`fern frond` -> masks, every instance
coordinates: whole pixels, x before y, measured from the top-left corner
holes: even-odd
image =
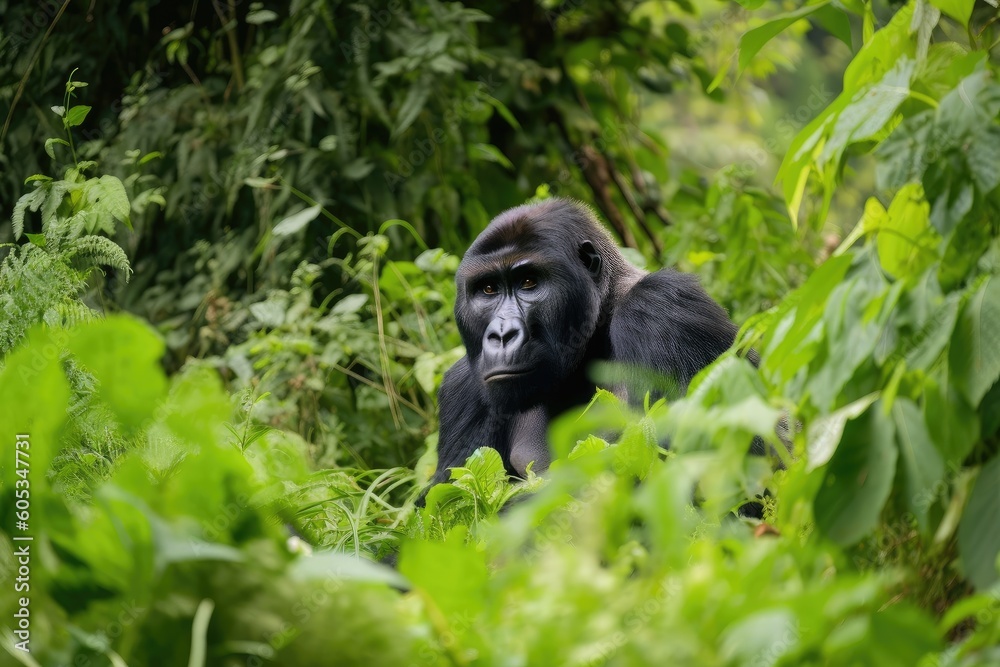
[[[93,260],[95,264],[110,266],[124,273],[127,282],[131,273],[130,263],[123,249],[111,240],[105,237],[93,235],[88,235],[74,241],[71,247],[66,253],[67,257],[79,256]]]

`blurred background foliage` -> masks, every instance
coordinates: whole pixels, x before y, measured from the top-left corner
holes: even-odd
[[[686,2],[577,0],[329,2],[0,0],[0,212],[12,222],[0,226],[0,435],[3,439],[0,572],[14,572],[15,434],[32,426],[32,526],[37,536],[32,597],[37,663],[17,653],[6,625],[1,645],[22,664],[312,664],[335,657],[337,664],[820,664],[995,665],[1000,658],[1000,456],[1000,198],[1000,87],[996,80],[1000,20],[992,0]],[[481,449],[418,509],[413,504],[435,464],[436,392],[444,371],[464,353],[451,315],[460,254],[493,215],[527,200],[555,194],[592,204],[632,261],[649,269],[671,266],[694,273],[743,328],[740,344],[761,351],[761,371],[730,355],[701,375],[683,400],[632,415],[608,393],[554,425],[552,474],[512,486],[493,451]],[[771,434],[784,414],[794,448],[783,469],[744,454],[754,434]],[[764,504],[765,523],[735,520],[732,511],[754,496]],[[5,573],[0,608],[8,619],[18,603]],[[370,564],[400,552],[398,573]]]

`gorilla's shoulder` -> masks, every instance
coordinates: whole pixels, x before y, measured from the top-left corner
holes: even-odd
[[[444,374],[440,388],[440,392],[455,391],[462,391],[464,386],[472,379],[470,362],[468,356],[464,356],[449,368]]]
[[[609,329],[613,360],[675,374],[685,383],[696,373],[728,349],[733,342],[737,329],[724,309],[705,292],[696,276],[666,269],[645,275],[618,301],[613,311]]]

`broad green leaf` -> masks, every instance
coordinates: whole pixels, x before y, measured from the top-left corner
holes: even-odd
[[[756,54],[772,39],[794,23],[807,17],[830,4],[828,0],[818,4],[802,7],[794,11],[783,14],[768,21],[762,25],[746,32],[740,39],[739,46],[738,71],[740,75]]]
[[[69,128],[77,126],[83,123],[91,109],[91,107],[86,105],[77,105],[68,110],[63,120],[64,127]]]
[[[807,472],[827,464],[836,451],[837,447],[841,441],[844,429],[849,420],[857,418],[867,410],[879,397],[878,393],[872,393],[810,423],[807,432]]]
[[[160,361],[165,351],[164,342],[145,322],[127,316],[111,316],[106,319],[93,321],[76,328],[68,346],[83,367],[92,373],[97,381],[99,393],[123,424],[136,429],[151,417],[154,409],[165,395],[167,383]]]
[[[817,24],[845,44],[848,48],[853,48],[853,42],[851,24],[847,13],[835,4],[822,5],[809,20]]]
[[[178,436],[192,443],[206,443],[221,442],[222,425],[231,412],[231,407],[227,396],[223,390],[219,375],[208,367],[194,365],[186,368],[170,378],[170,389],[166,400],[160,408],[157,416]],[[239,463],[237,467],[242,469],[243,458],[235,457]]]
[[[900,601],[871,615],[868,636],[863,643],[855,646],[851,630],[847,630],[850,658],[839,660],[832,656],[828,664],[855,665],[922,665],[926,656],[942,649],[938,630],[928,615],[908,601]],[[852,621],[848,620],[834,632],[850,627]]]
[[[981,192],[990,193],[1000,182],[1000,128],[993,122],[979,129],[967,146],[966,161],[973,179]]]
[[[898,279],[912,278],[922,273],[937,257],[937,249],[940,239],[929,223],[929,205],[925,199],[922,186],[915,184],[909,184],[897,192],[878,231],[877,240],[878,255],[883,268]]]
[[[932,442],[921,412],[915,403],[906,398],[898,398],[893,404],[891,409],[900,457],[900,465],[904,494],[904,506],[915,516],[919,528],[925,535],[929,533],[928,513],[936,497],[935,490],[944,478],[945,470],[944,461]]]
[[[750,614],[724,629],[719,641],[719,651],[726,664],[744,664],[751,665],[760,660],[760,656],[766,655],[771,664],[776,664],[784,654],[796,650],[798,642],[797,638],[790,636],[789,628],[797,627],[798,621],[794,613],[789,608],[778,608],[758,611]]]
[[[952,381],[973,406],[978,406],[982,398],[1000,376],[1000,278],[990,277],[971,297],[961,312],[950,347],[949,361]]]
[[[934,124],[935,116],[933,110],[925,110],[904,120],[878,148],[875,153],[878,160],[876,167],[877,184],[880,189],[895,189],[918,179],[923,173],[927,165],[924,156],[928,149]]]
[[[319,215],[322,207],[319,204],[311,207],[301,210],[285,218],[276,224],[272,231],[273,235],[277,237],[282,237],[291,235],[300,231]]]
[[[658,448],[655,436],[655,432],[649,420],[643,419],[629,425],[625,430],[614,453],[615,459],[615,470],[628,475],[633,475],[640,480],[645,478],[658,456]]]
[[[31,243],[37,246],[43,248],[47,246],[46,238],[44,234],[38,234],[26,233],[25,236]]]
[[[827,356],[824,362],[810,377],[807,385],[815,405],[822,410],[828,410],[836,404],[843,390],[846,397],[853,397],[852,392],[845,389],[854,374],[861,366],[872,363],[872,357],[882,333],[881,323],[872,316],[871,309],[879,307],[880,301],[888,295],[880,277],[870,270],[865,270],[836,287],[827,301],[823,319]]]
[[[949,465],[959,465],[968,455],[980,436],[980,421],[976,410],[972,408],[953,386],[947,383],[941,385],[931,382],[924,392],[924,417],[929,432],[938,450]]]
[[[3,443],[1,449],[6,459],[0,467],[0,497],[14,489],[15,475],[18,459],[30,470],[33,488],[41,489],[48,485],[46,471],[63,444],[58,434],[67,416],[70,388],[62,367],[64,350],[73,330],[52,330],[39,327],[31,331],[23,342],[6,356],[0,375],[0,435]],[[14,451],[24,451],[23,458],[17,459]],[[27,446],[15,446],[19,440],[28,443]]]
[[[871,139],[891,121],[897,110],[909,96],[910,82],[917,63],[909,58],[903,58],[881,79],[853,96],[850,103],[839,113],[818,160],[819,165],[831,160],[838,161],[846,148],[852,143]]]
[[[930,4],[938,8],[943,13],[958,21],[963,26],[967,26],[969,22],[975,4],[975,0],[929,0]]]
[[[905,360],[908,367],[913,369],[928,370],[938,359],[950,341],[957,320],[960,302],[958,294],[951,294],[918,332],[906,352]]]
[[[821,321],[829,294],[842,282],[852,260],[849,255],[841,255],[828,260],[811,275],[804,285],[786,298],[785,302],[793,308],[781,318],[777,325],[766,332],[762,367],[786,381],[792,377],[814,357],[817,345],[814,333]]]
[[[840,444],[827,467],[824,481],[814,501],[814,514],[817,526],[827,537],[844,546],[856,543],[877,526],[880,515],[892,489],[898,453],[894,438],[894,425],[878,401],[865,413],[847,424]]]
[[[1000,556],[1000,490],[1000,457],[994,457],[980,471],[968,503],[964,510],[958,532],[958,544],[962,569],[966,577],[980,590],[986,589],[998,580],[998,556]]]
[[[411,582],[415,589],[423,593],[451,621],[474,618],[484,607],[488,573],[483,553],[463,543],[466,527],[462,526],[452,531],[446,542],[408,541],[402,545],[399,560],[399,572]]]

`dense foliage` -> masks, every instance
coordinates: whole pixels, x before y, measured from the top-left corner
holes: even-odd
[[[27,665],[537,665],[994,665],[1000,663],[1000,100],[998,9],[988,0],[775,3],[601,2],[213,2],[10,3],[0,0],[0,96],[9,108],[0,138],[0,206],[11,219],[0,265],[0,645],[4,661]],[[512,485],[496,452],[485,447],[414,506],[435,462],[437,386],[462,351],[451,315],[458,255],[494,213],[530,198],[573,195],[595,205],[633,262],[692,270],[743,326],[738,347],[759,350],[759,370],[734,352],[703,371],[680,401],[647,403],[637,415],[607,391],[551,428],[554,465],[546,475]],[[694,122],[752,149],[713,171],[714,155],[682,137]],[[764,521],[740,519],[734,511],[751,498],[764,504]],[[772,442],[772,460],[746,454],[755,434]]]

